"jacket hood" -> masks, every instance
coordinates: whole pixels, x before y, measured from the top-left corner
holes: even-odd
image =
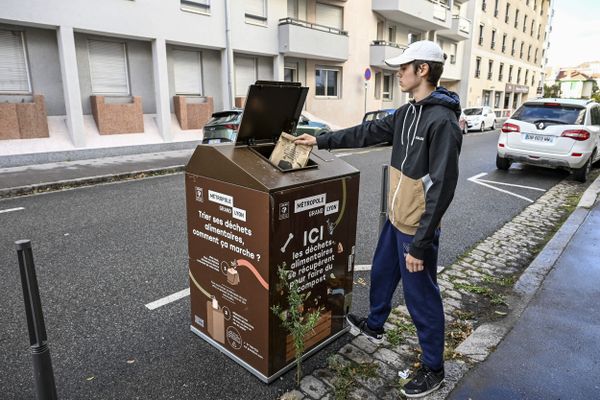
[[[432,104],[441,105],[451,109],[456,115],[459,119],[461,112],[460,100],[457,93],[450,91],[443,87],[439,86],[432,92],[429,96],[422,100],[413,104],[418,105],[425,105]]]

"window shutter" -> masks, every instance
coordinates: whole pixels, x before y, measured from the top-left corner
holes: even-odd
[[[316,24],[336,28],[342,31],[343,27],[343,9],[340,7],[317,3],[316,12]]]
[[[202,84],[201,53],[193,51],[173,50],[174,61],[175,89],[176,94],[202,95],[203,91]]]
[[[95,40],[88,40],[92,91],[95,94],[103,94],[126,95],[130,94],[129,87],[125,43],[108,42]]]
[[[246,96],[250,85],[254,84],[257,78],[256,63],[256,59],[252,58],[244,57],[235,57],[235,74],[236,92],[236,96]]]
[[[255,16],[264,17],[266,18],[266,11],[265,0],[245,0],[245,13],[251,15]]]
[[[0,30],[0,92],[23,92],[30,93],[31,91],[27,62],[24,49],[24,45],[22,32],[14,32],[6,30]]]

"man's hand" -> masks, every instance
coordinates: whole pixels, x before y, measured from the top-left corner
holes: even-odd
[[[405,257],[407,270],[412,273],[413,272],[419,272],[423,270],[424,268],[424,264],[423,260],[422,260],[415,258],[409,254],[406,254],[406,259]]]
[[[316,138],[313,136],[309,134],[303,134],[299,136],[294,140],[294,143],[304,145],[308,145],[313,146],[317,144]]]

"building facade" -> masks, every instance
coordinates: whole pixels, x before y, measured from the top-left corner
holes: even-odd
[[[0,64],[0,156],[29,153],[195,141],[202,137],[202,126],[211,112],[243,105],[249,85],[258,79],[298,81],[310,88],[305,107],[307,112],[336,126],[349,126],[360,122],[365,111],[398,107],[407,101],[407,95],[400,92],[395,72],[382,61],[398,54],[411,42],[424,39],[436,40],[449,56],[441,82],[451,90],[465,91],[463,63],[472,28],[466,0],[273,0],[116,0],[100,3],[90,0],[67,2],[60,0],[4,0],[0,15],[0,54],[6,62]],[[39,138],[28,137],[23,123],[33,112],[38,114],[29,124],[47,122]],[[38,106],[24,111],[17,110],[18,103]],[[371,73],[370,80],[364,79],[367,67]]]
[[[543,75],[547,50],[549,45],[548,38],[551,26],[549,22],[553,12],[551,0],[474,0],[469,5],[468,15],[473,19],[473,34],[466,54],[463,81],[468,82],[466,92],[462,93],[466,101],[466,106],[491,106],[499,116],[508,115],[526,99],[541,96],[544,79]]]

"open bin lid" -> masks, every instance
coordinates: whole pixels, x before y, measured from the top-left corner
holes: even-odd
[[[245,144],[251,144],[259,142],[274,142],[282,132],[292,133],[295,129],[309,89],[296,82],[260,81],[256,81],[256,83],[250,86],[241,122],[236,141],[236,145]]]

